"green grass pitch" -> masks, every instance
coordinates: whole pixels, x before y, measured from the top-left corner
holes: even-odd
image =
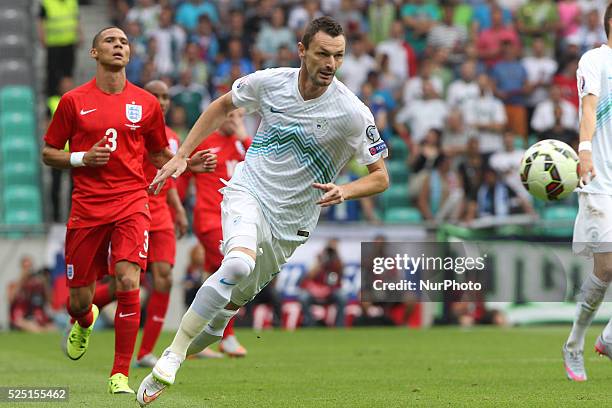
[[[508,406],[535,407],[607,406],[610,402],[609,391],[612,384],[612,362],[596,356],[592,351],[592,345],[601,327],[592,328],[587,338],[586,362],[589,378],[588,383],[572,383],[565,379],[561,358],[561,347],[570,326],[509,329],[480,328],[469,330],[454,328],[436,328],[428,330],[388,329],[316,329],[293,332],[268,331],[258,334],[248,330],[238,330],[239,337],[250,352],[245,359],[230,359],[187,361],[179,372],[176,383],[151,407],[414,407],[504,407]],[[69,386],[70,403],[9,404],[0,402],[0,408],[12,406],[59,407],[138,407],[132,396],[113,396],[106,394],[106,382],[112,361],[113,331],[98,331],[93,333],[88,353],[79,361],[70,361],[59,350],[60,334],[34,335],[16,333],[0,334],[0,386]],[[130,383],[136,389],[148,370],[132,369]],[[157,353],[171,341],[171,333],[163,333],[157,348]]]

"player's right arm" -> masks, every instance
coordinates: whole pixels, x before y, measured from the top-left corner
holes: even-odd
[[[598,57],[598,50],[591,50],[584,54],[580,59],[577,71],[578,92],[581,99],[581,105],[579,135],[580,139],[579,152],[579,169],[581,184],[587,184],[591,178],[595,177],[595,172],[592,160],[592,155],[591,142],[595,134],[597,113],[597,106],[601,88],[601,62]]]
[[[62,97],[44,138],[45,144],[41,152],[43,162],[52,167],[62,169],[67,169],[73,167],[80,167],[84,166],[97,167],[106,165],[110,157],[111,150],[106,145],[106,136],[93,145],[87,152],[68,152],[64,151],[64,147],[68,141],[75,132],[74,125],[76,121],[74,105],[71,99],[67,97]]]

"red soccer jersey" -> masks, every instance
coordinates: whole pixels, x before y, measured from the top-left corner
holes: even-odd
[[[225,136],[216,130],[203,142],[197,147],[195,151],[210,149],[212,153],[217,154],[217,165],[215,171],[211,173],[200,173],[194,174],[196,186],[196,202],[194,210],[194,231],[204,232],[216,228],[221,228],[221,217],[220,204],[222,200],[222,194],[218,191],[225,186],[220,179],[229,180],[231,177],[235,167],[239,162],[244,160],[246,151],[252,142],[250,138],[242,142],[235,136]]]
[[[110,161],[103,167],[80,167],[72,169],[73,184],[72,207],[67,228],[82,228],[111,223],[137,212],[148,213],[148,201],[147,186],[142,165],[143,150],[157,152],[165,148],[168,144],[164,131],[164,119],[159,103],[153,95],[126,81],[125,89],[120,94],[106,94],[99,89],[95,79],[67,93],[62,97],[44,138],[46,144],[62,150],[68,140],[72,152],[87,151],[103,137],[107,137],[107,144],[111,149]]]
[[[162,189],[157,195],[153,194],[149,194],[149,207],[151,214],[151,220],[150,231],[157,231],[171,229],[175,228],[170,208],[167,202],[167,193],[174,183],[173,179],[169,178],[164,185]],[[151,183],[157,173],[157,168],[153,165],[149,159],[148,152],[145,151],[143,159],[143,168],[147,184]],[[179,138],[173,130],[166,126],[165,131],[169,147],[173,154],[176,154],[179,146]]]

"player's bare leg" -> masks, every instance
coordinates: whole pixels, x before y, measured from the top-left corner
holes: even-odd
[[[584,365],[583,351],[586,332],[592,321],[606,293],[612,273],[612,253],[594,253],[594,271],[584,281],[581,288],[581,299],[577,305],[576,315],[574,319],[573,327],[567,340],[563,347],[564,364],[567,376],[570,380],[577,381],[586,381],[587,377]],[[612,344],[612,329],[610,322],[602,334],[603,340],[608,339]],[[608,334],[606,337],[606,329]]]
[[[90,335],[99,312],[96,306],[92,305],[95,283],[88,285],[89,286],[70,288],[68,312],[73,321],[73,326],[67,333],[62,345],[64,351],[69,358],[73,360],[78,360],[84,355],[88,348]]]
[[[255,269],[256,252],[246,247],[235,247],[226,255],[220,268],[202,285],[190,307],[183,317],[179,328],[172,343],[164,352],[153,369],[151,374],[144,379],[139,388],[137,396],[137,400],[141,405],[145,405],[158,398],[166,387],[174,383],[176,374],[186,356],[188,348],[194,339],[211,323],[216,326],[215,320],[219,314],[231,316],[222,319],[227,322],[238,311],[225,308],[230,302],[232,289]],[[220,338],[227,323],[218,331],[212,331]]]
[[[116,297],[118,304],[115,316],[115,355],[114,362],[109,381],[109,392],[114,394],[125,393],[135,393],[128,385],[129,368],[139,327],[140,317],[140,301],[139,294],[140,266],[130,262],[124,261],[120,261],[115,264]]]
[[[140,367],[146,367],[153,368],[157,362],[157,358],[151,353],[160,334],[168,307],[170,292],[172,285],[172,265],[166,262],[155,262],[150,265],[150,269],[153,279],[153,291],[148,301],[146,317],[147,315],[140,347],[135,364]]]

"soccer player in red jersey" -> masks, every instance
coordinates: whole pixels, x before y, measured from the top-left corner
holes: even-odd
[[[221,223],[221,202],[223,197],[219,190],[225,186],[221,180],[229,180],[232,176],[236,164],[244,160],[246,151],[251,143],[251,139],[247,134],[243,121],[244,109],[238,109],[229,113],[226,119],[216,131],[212,133],[197,147],[195,151],[209,150],[217,155],[217,166],[214,172],[195,174],[196,192],[196,202],[194,210],[194,232],[205,250],[205,259],[204,270],[211,272],[217,271],[221,265],[223,258],[220,248],[220,243],[223,238]],[[242,357],[246,355],[246,349],[238,342],[233,329],[234,318],[232,318],[224,331],[222,340],[219,345],[220,350],[230,356],[237,357]]]
[[[150,215],[146,181],[142,166],[142,156],[146,148],[155,166],[160,167],[172,157],[164,131],[164,121],[160,106],[154,96],[126,81],[125,67],[129,61],[130,49],[127,37],[120,28],[110,27],[99,31],[93,39],[90,55],[97,62],[95,78],[64,95],[44,137],[45,145],[41,153],[44,163],[55,168],[71,168],[74,185],[71,213],[68,221],[66,237],[66,273],[70,294],[67,307],[70,315],[75,322],[66,339],[64,352],[73,360],[80,359],[87,350],[94,323],[98,316],[98,309],[92,302],[96,278],[108,270],[109,244],[112,248],[110,259],[111,269],[115,276],[118,305],[115,317],[115,357],[107,389],[112,393],[135,393],[128,385],[129,365],[132,356],[140,319],[139,285],[140,271],[146,269]],[[202,164],[206,159],[193,157],[191,165]],[[66,141],[70,142],[71,152],[64,152]]]

